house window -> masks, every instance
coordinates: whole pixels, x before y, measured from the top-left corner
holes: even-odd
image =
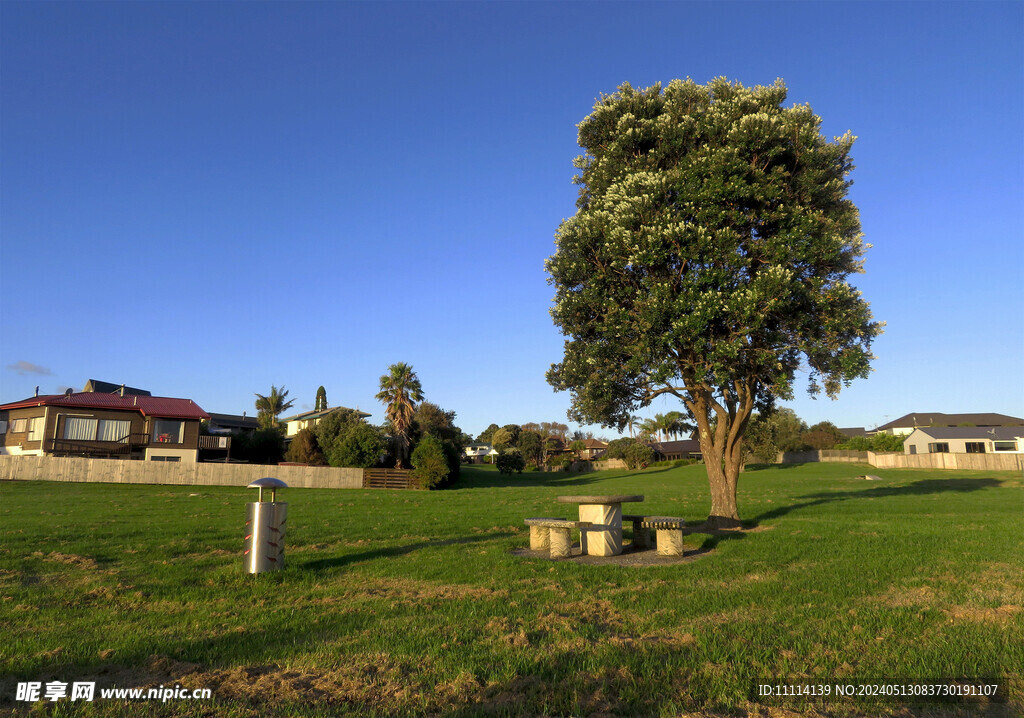
[[[965,445],[966,449],[966,453],[985,453],[985,442],[966,442]]]
[[[27,439],[29,441],[42,441],[45,422],[45,417],[36,417],[31,419]]]
[[[63,438],[68,440],[87,441],[96,441],[97,427],[98,422],[95,418],[69,417],[65,420],[64,433]]]
[[[994,441],[993,444],[994,451],[1016,451],[1017,445],[1017,441]]]
[[[912,456],[917,454],[917,446],[915,445],[910,445],[909,448],[909,452]]]
[[[929,443],[929,453],[949,453],[949,446],[948,442],[943,442],[939,443]]]
[[[20,419],[14,419],[11,424],[11,433],[25,433],[27,429],[27,419],[22,418]]]
[[[152,436],[152,440],[157,443],[173,443],[178,444],[182,443],[183,431],[183,421],[158,419],[154,421],[154,427]]]
[[[0,420],[0,434],[5,434],[7,431],[8,426],[8,422],[5,420]]]
[[[150,459],[151,461],[174,462],[181,462],[181,456],[151,456]]]
[[[131,428],[131,422],[128,420],[99,420],[97,431],[97,439],[101,441],[127,443],[129,440]]]

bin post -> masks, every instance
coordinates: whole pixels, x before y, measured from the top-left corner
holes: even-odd
[[[246,573],[254,574],[284,569],[284,545],[288,503],[276,501],[276,489],[288,487],[282,480],[266,476],[253,482],[246,488],[259,488],[259,501],[247,504],[244,564]],[[263,493],[268,487],[271,491],[271,501],[263,501]]]

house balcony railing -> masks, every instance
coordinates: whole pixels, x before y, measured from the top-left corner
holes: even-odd
[[[199,438],[199,444],[198,448],[201,450],[230,450],[232,437],[228,436],[211,436],[201,435]]]
[[[51,453],[56,456],[120,457],[129,456],[135,451],[142,449],[149,445],[149,435],[141,433],[133,433],[120,440],[114,441],[85,440],[75,439],[51,439]]]

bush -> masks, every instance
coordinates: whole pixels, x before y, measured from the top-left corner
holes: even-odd
[[[601,459],[624,459],[626,449],[637,443],[635,439],[628,437],[623,437],[609,442],[608,446],[602,455]]]
[[[575,458],[570,454],[564,453],[560,453],[549,456],[547,460],[547,465],[552,469],[556,471],[560,471],[568,465],[574,462]]]
[[[411,461],[413,468],[412,473],[418,480],[422,488],[427,489],[443,484],[449,477],[449,466],[447,457],[442,443],[433,436],[426,435],[418,444],[412,452]]]
[[[241,460],[252,464],[275,465],[281,462],[284,458],[285,453],[284,438],[280,430],[276,428],[262,429],[249,434],[239,432],[232,435],[232,458]]]
[[[525,461],[521,453],[515,447],[502,450],[498,455],[496,461],[499,472],[503,474],[522,473],[525,467]]]
[[[861,451],[886,452],[902,452],[905,436],[881,433],[877,433],[872,436],[856,437],[851,438],[844,443],[835,447],[835,449]]]
[[[626,448],[623,457],[626,464],[629,469],[635,469],[649,464],[653,461],[654,455],[654,451],[650,446],[637,442]]]
[[[378,465],[388,451],[389,442],[380,429],[365,422],[358,422],[350,425],[336,437],[328,456],[331,466],[344,467],[370,468]]]
[[[286,461],[316,466],[327,466],[327,461],[317,442],[313,432],[308,429],[302,429],[294,437],[288,447],[285,457]]]

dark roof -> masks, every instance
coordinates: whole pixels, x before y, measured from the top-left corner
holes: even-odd
[[[38,406],[46,406],[136,411],[145,416],[171,418],[204,420],[209,418],[208,414],[192,401],[187,399],[133,395],[106,394],[91,392],[38,396],[11,403],[0,405],[0,410],[6,410]]]
[[[838,431],[848,438],[861,437],[866,437],[867,435],[865,427],[849,427],[845,428],[838,428]]]
[[[239,415],[233,415],[214,413],[210,412],[209,415],[211,424],[226,428],[251,429],[257,429],[259,425],[257,417],[251,417]]]
[[[678,453],[701,453],[700,442],[694,439],[685,440],[662,442],[651,442],[649,445],[656,451],[666,455]]]
[[[988,426],[1005,426],[1024,425],[1024,419],[996,413],[979,413],[947,414],[939,412],[929,413],[909,413],[895,420],[876,428],[875,431],[884,431],[896,428],[914,427],[919,428],[931,426],[950,426],[954,427],[963,424],[972,424],[979,427]]]
[[[1013,440],[1020,437],[1024,437],[1024,427],[1014,427],[996,426],[994,427],[919,427],[918,430],[930,437],[937,439],[984,439],[1000,441],[1007,440]]]
[[[93,379],[89,379],[82,391],[87,393],[120,394],[123,387],[125,395],[151,396],[151,392],[144,390],[113,383],[105,382]]]
[[[587,439],[583,441],[583,442],[586,449],[600,449],[607,448],[608,444],[606,442],[596,439]]]
[[[365,418],[371,416],[371,414],[355,409],[350,409],[341,406],[337,406],[320,411],[312,410],[288,417],[280,420],[285,422],[298,421],[305,421],[313,419],[317,419],[337,411],[343,410],[352,411],[358,416]]]

